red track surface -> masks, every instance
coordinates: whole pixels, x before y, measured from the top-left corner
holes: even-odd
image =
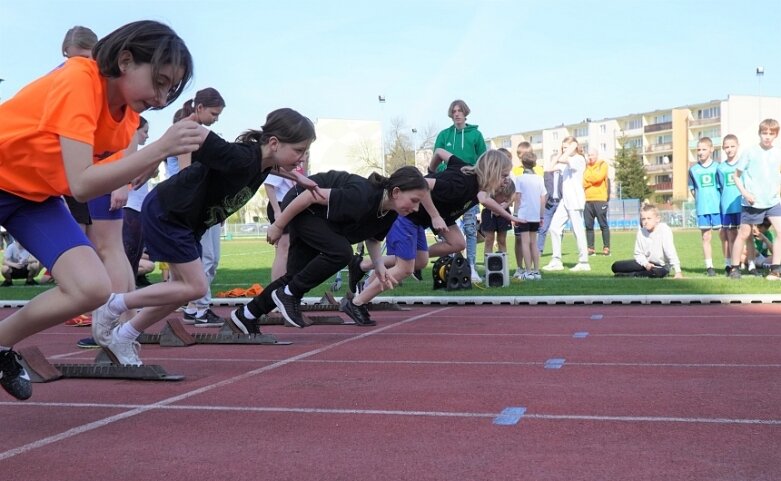
[[[589,306],[511,306],[417,307],[410,311],[374,312],[379,327],[315,326],[300,331],[273,325],[263,331],[294,342],[291,346],[200,345],[184,348],[141,347],[144,361],[186,376],[185,381],[170,383],[106,380],[65,380],[35,385],[33,399],[22,403],[0,393],[0,480],[232,480],[749,480],[781,480],[781,310],[775,305]],[[96,353],[75,348],[74,341],[89,334],[89,329],[58,326],[20,345],[38,345],[53,362],[89,363]],[[526,407],[525,415],[514,425],[496,425],[492,421],[508,407]],[[546,359],[565,358],[561,369],[544,369]],[[589,332],[586,338],[573,338],[575,332]]]

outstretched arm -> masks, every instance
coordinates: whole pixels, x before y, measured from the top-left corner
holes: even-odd
[[[276,244],[281,237],[285,228],[293,218],[313,204],[328,205],[331,189],[319,189],[319,197],[310,191],[302,192],[285,207],[272,225],[268,227],[267,236],[267,241],[272,244]]]

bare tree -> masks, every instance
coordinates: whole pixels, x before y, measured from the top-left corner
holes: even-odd
[[[358,171],[354,173],[361,175],[367,175],[375,171],[382,172],[383,168],[381,159],[383,155],[379,152],[376,144],[368,140],[364,139],[353,147],[348,154],[352,160],[356,161],[359,166]]]

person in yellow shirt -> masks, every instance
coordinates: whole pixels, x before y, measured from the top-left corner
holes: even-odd
[[[604,255],[610,255],[610,235],[607,217],[608,213],[609,187],[608,165],[605,161],[598,158],[598,151],[590,147],[588,155],[588,161],[583,177],[583,183],[586,201],[584,212],[584,220],[587,242],[588,255],[595,255],[594,219],[597,220],[601,229]]]

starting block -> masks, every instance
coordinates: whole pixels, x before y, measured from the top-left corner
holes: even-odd
[[[184,379],[184,375],[174,375],[167,373],[163,367],[158,365],[151,365],[133,366],[112,364],[109,358],[101,348],[97,356],[95,364],[51,364],[37,347],[32,346],[20,349],[19,353],[22,357],[22,364],[29,375],[32,382],[43,383],[65,378],[100,379],[118,379],[160,381],[179,381]]]
[[[196,344],[251,344],[274,345],[291,345],[290,341],[279,341],[275,336],[268,334],[246,334],[234,332],[227,323],[222,326],[217,334],[199,333],[191,333],[187,331],[181,321],[177,319],[168,319],[165,326],[159,334],[143,334],[136,340],[143,344],[158,344],[163,347],[184,347]]]

